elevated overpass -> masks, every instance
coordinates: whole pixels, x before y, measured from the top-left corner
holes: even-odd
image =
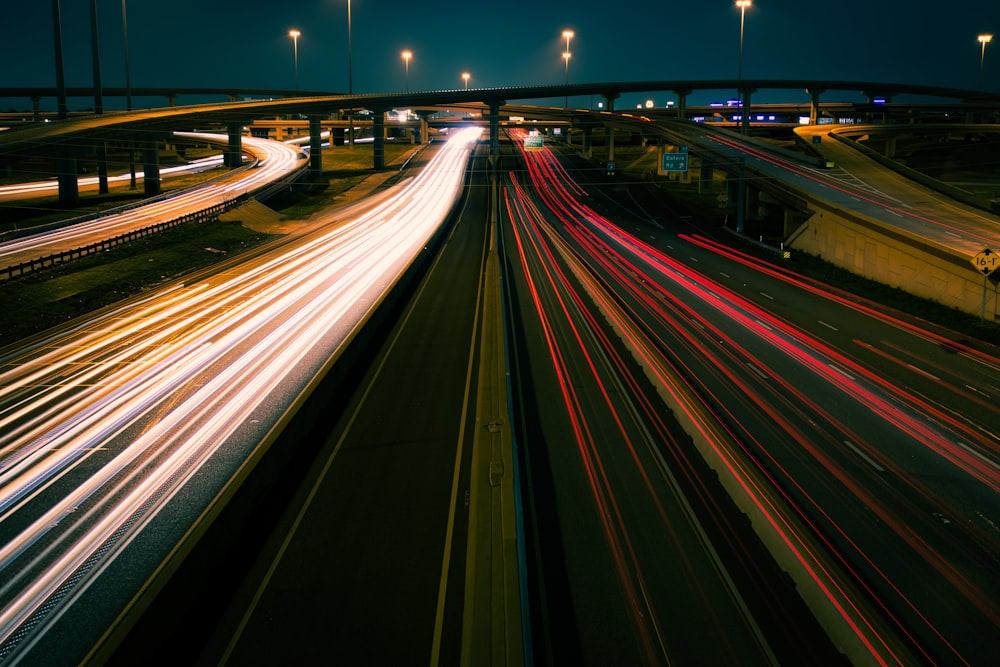
[[[676,113],[679,118],[687,118],[687,96],[696,91],[739,90],[747,111],[741,122],[748,125],[752,95],[759,90],[806,90],[811,94],[810,118],[814,123],[820,116],[820,96],[829,91],[852,91],[866,96],[872,104],[904,94],[951,100],[953,105],[986,113],[1000,107],[1000,94],[920,85],[856,81],[747,79],[727,80],[613,82],[354,95],[332,94],[305,94],[278,90],[178,88],[104,88],[102,94],[110,96],[130,94],[136,96],[161,95],[174,102],[180,94],[205,95],[216,94],[233,100],[243,96],[251,99],[129,112],[115,112],[53,123],[35,124],[0,133],[0,159],[15,153],[26,143],[34,150],[60,156],[56,171],[60,181],[60,199],[67,202],[76,201],[75,167],[80,151],[91,150],[101,154],[106,142],[125,139],[139,143],[149,155],[158,138],[166,131],[223,128],[231,138],[225,161],[232,166],[240,162],[240,138],[244,126],[255,119],[295,114],[309,118],[313,171],[320,171],[321,121],[351,109],[367,109],[373,113],[375,144],[373,168],[380,169],[385,165],[381,138],[384,133],[384,113],[390,109],[476,103],[485,105],[494,130],[499,127],[500,108],[510,100],[525,100],[600,94],[606,102],[607,111],[613,111],[615,100],[625,93],[671,91],[680,98]],[[23,87],[0,89],[0,97],[61,98],[94,94],[91,88],[68,88]],[[73,151],[67,151],[68,135],[73,135]],[[155,173],[156,165],[150,162],[145,166]],[[559,114],[574,115],[570,108]]]
[[[0,133],[0,161],[27,151],[53,155],[57,160],[61,196],[76,197],[76,155],[106,142],[132,140],[143,146],[147,155],[155,155],[156,142],[173,130],[218,128],[228,133],[227,164],[238,165],[241,157],[241,138],[247,126],[257,120],[289,117],[307,122],[310,145],[310,170],[321,171],[321,136],[324,123],[329,126],[332,118],[342,118],[345,110],[370,110],[375,170],[384,168],[385,115],[389,110],[402,108],[430,110],[454,107],[480,112],[480,122],[489,125],[493,156],[497,156],[500,121],[529,109],[540,121],[569,123],[584,130],[584,136],[596,126],[626,122],[653,126],[652,117],[671,113],[678,118],[688,118],[686,97],[694,91],[735,91],[739,86],[746,106],[740,123],[746,125],[752,112],[751,95],[761,90],[807,90],[811,96],[809,122],[818,123],[823,114],[821,96],[833,90],[861,93],[868,101],[852,107],[852,112],[871,112],[881,123],[911,117],[906,105],[891,101],[902,94],[937,99],[934,103],[919,101],[909,108],[936,113],[956,113],[986,121],[1000,113],[1000,93],[904,84],[855,81],[802,80],[717,80],[713,81],[649,81],[473,89],[358,95],[324,94],[293,97],[295,91],[214,91],[227,97],[261,97],[265,98],[102,114],[47,123],[34,123]],[[676,110],[642,110],[635,114],[613,114],[615,99],[628,92],[674,91],[681,101]],[[606,110],[598,113],[588,109],[518,106],[507,101],[598,95],[606,101]],[[967,310],[972,299],[968,279],[956,278],[959,286],[945,288]],[[206,89],[134,89],[132,95],[160,93],[172,99],[181,94],[210,94]],[[0,89],[0,97],[30,94],[40,97],[57,94],[53,88]],[[787,232],[814,213],[800,205],[802,199],[792,194],[788,210],[799,216]],[[957,266],[968,260],[958,250],[944,249],[948,266]],[[157,167],[152,159],[144,167],[155,174]],[[74,94],[90,94],[90,89],[71,89]],[[124,91],[108,88],[105,94],[113,95]],[[613,134],[608,150],[613,157]]]

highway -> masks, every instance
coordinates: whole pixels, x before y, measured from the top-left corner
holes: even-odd
[[[694,232],[668,233],[661,227],[640,223],[642,241],[591,209],[588,196],[547,153],[527,152],[529,174],[513,173],[508,187],[514,240],[508,243],[510,263],[524,271],[526,283],[518,288],[532,373],[525,412],[544,424],[526,429],[527,448],[550,472],[556,490],[542,499],[555,504],[542,518],[547,546],[537,554],[547,572],[565,572],[563,586],[572,592],[574,623],[553,603],[549,612],[559,647],[579,641],[579,658],[599,664],[628,645],[643,664],[699,661],[712,664],[771,659],[782,647],[789,623],[775,635],[750,631],[759,615],[750,600],[738,619],[692,614],[674,619],[679,583],[656,589],[666,562],[683,571],[707,564],[707,559],[656,556],[652,536],[675,535],[684,522],[667,516],[657,503],[643,510],[637,498],[665,493],[672,465],[655,460],[671,451],[681,466],[696,467],[693,447],[664,434],[655,395],[665,398],[725,485],[753,507],[750,515],[839,647],[855,661],[888,664],[984,664],[998,650],[997,560],[1000,553],[998,437],[1000,414],[990,398],[997,395],[998,353],[845,297],[833,289],[803,281]],[[692,617],[726,628],[709,642],[683,643],[695,631],[676,624]],[[735,593],[707,593],[722,567],[711,574],[698,570],[704,589],[679,596],[687,606],[703,595],[732,600]],[[530,341],[545,340],[540,355]],[[815,662],[792,654],[791,663]],[[652,425],[635,431],[635,420]]]
[[[484,168],[474,166],[469,196],[454,229],[419,289],[327,438],[320,455],[217,626],[198,664],[242,664],[252,660],[367,662],[379,664],[457,664],[473,652],[468,619],[483,612],[468,585],[474,565],[465,558],[476,509],[469,504],[475,402],[470,383],[482,363],[475,333],[481,327],[482,279],[487,240]],[[649,488],[648,503],[630,509],[630,521],[650,531],[636,557],[655,562],[682,561],[684,566],[643,570],[642,595],[685,601],[659,612],[651,638],[618,598],[634,587],[627,576],[601,555],[600,542],[572,546],[589,569],[567,588],[559,584],[564,563],[546,564],[564,553],[550,533],[529,539],[547,563],[538,567],[538,594],[532,606],[535,658],[540,664],[656,664],[669,645],[670,658],[683,663],[720,660],[775,665],[780,659],[834,663],[840,658],[745,523],[731,506],[710,529],[729,557],[734,550],[743,553],[740,572],[731,575],[685,496],[693,484],[698,504],[725,505],[725,489],[696,478],[712,474],[694,459],[685,461],[683,483],[673,479],[657,450],[664,442],[677,447],[684,434],[658,417],[656,433],[635,421],[625,434],[638,444],[642,461],[622,463],[635,476],[622,484]],[[575,507],[571,528],[549,526],[549,530],[601,534],[602,520],[583,511],[589,486],[578,489],[570,486],[540,492],[530,500],[539,516],[548,513],[538,505],[567,503]],[[613,455],[623,437],[612,411],[588,409],[584,419],[601,432]],[[543,378],[552,365],[543,359],[541,373],[531,373],[531,391],[556,398],[560,381]],[[558,405],[548,402],[517,428],[533,432],[536,423],[560,422]],[[793,622],[799,631],[773,649],[758,624],[762,616],[773,636]],[[712,631],[726,639],[710,651],[699,638]],[[733,577],[750,590],[756,610],[750,612]],[[162,647],[176,660],[189,658],[182,648]],[[530,354],[544,354],[545,348],[531,334]],[[560,434],[551,447],[572,447],[572,439]],[[604,341],[595,341],[589,351],[603,357]],[[530,483],[536,490],[548,483],[542,473]],[[637,627],[646,645],[640,649],[632,635]],[[596,404],[601,403],[599,386],[589,389]],[[645,517],[663,516],[666,529]],[[193,606],[181,612],[186,618],[199,612]],[[528,369],[517,366],[514,375],[527,377]],[[579,572],[578,559],[570,557],[571,569]],[[637,409],[626,401],[623,412]]]
[[[486,150],[481,147],[472,161],[467,191],[437,255],[366,367],[367,372],[346,390],[324,432],[321,451],[223,614],[208,620],[214,632],[197,664],[299,663],[390,664],[456,664],[470,626],[461,619],[474,605],[466,585],[470,514],[479,511],[470,499],[470,466],[478,436],[476,378],[483,364],[479,343],[484,326],[485,265],[490,239]]]
[[[997,215],[961,203],[897,174],[829,136],[830,126],[817,125],[797,128],[796,132],[809,142],[814,137],[822,137],[818,150],[835,165],[835,169],[821,169],[804,166],[743,141],[736,136],[696,129],[684,133],[723,148],[723,153],[735,158],[745,158],[747,164],[763,177],[776,179],[812,196],[829,202],[844,209],[870,216],[888,227],[902,229],[916,237],[928,240],[972,257],[985,246],[1000,245],[1000,219]]]
[[[0,186],[0,201],[15,201],[40,197],[56,196],[58,192],[58,183],[52,180],[21,183],[12,185]],[[189,161],[189,163],[172,167],[166,167],[159,170],[160,177],[164,178],[180,174],[192,174],[219,167],[224,163],[222,154]],[[86,177],[78,179],[78,187],[82,189],[97,187],[99,181],[98,177]],[[108,183],[112,184],[131,181],[131,174],[108,175]],[[136,172],[136,179],[144,179],[144,173],[141,169]]]
[[[7,267],[56,253],[79,248],[129,232],[230,202],[243,195],[250,195],[278,182],[289,179],[307,167],[308,159],[301,149],[293,145],[247,137],[242,140],[246,151],[255,157],[252,168],[237,169],[225,177],[195,189],[180,193],[128,210],[10,240],[0,243],[0,267]],[[228,141],[227,137],[206,133],[181,133],[192,138],[219,143]],[[15,196],[26,196],[22,187],[11,193]]]
[[[512,308],[518,433],[528,465],[529,553],[536,659],[543,664],[840,663],[839,650],[860,662],[982,664],[996,655],[999,634],[1000,480],[1000,353],[732,250],[704,230],[633,217],[605,201],[598,184],[577,182],[549,150],[525,154],[525,170],[507,154],[502,237]],[[0,567],[3,571],[0,658],[80,659],[95,637],[79,629],[52,643],[87,610],[87,629],[112,624],[244,462],[286,422],[288,407],[303,396],[439,225],[459,192],[471,144],[453,141],[414,180],[332,217],[328,229],[125,305],[0,355]],[[384,357],[387,375],[367,381],[325,448],[284,527],[258,561],[257,582],[251,577],[209,647],[240,659],[266,652],[268,626],[277,614],[309,658],[335,617],[343,656],[453,661],[460,629],[457,575],[447,566],[461,522],[449,517],[465,483],[468,379],[476,360],[469,305],[479,303],[484,237],[460,224],[463,273],[432,275],[416,334]],[[987,221],[954,209],[919,210],[846,171],[834,178],[710,137],[779,177],[928,231],[979,247],[994,234]],[[294,616],[304,586],[316,586],[311,611],[338,599],[344,606],[305,623]],[[323,576],[311,571],[317,538],[352,547],[330,551]],[[375,597],[393,600],[387,614],[365,605]],[[443,334],[455,349],[428,351]],[[332,522],[329,508],[351,507]],[[372,648],[372,627],[385,637]]]
[[[479,130],[457,133],[418,175],[375,197],[331,215],[322,230],[253,256],[249,262],[224,264],[217,270],[142,296],[64,329],[31,340],[22,347],[3,351],[0,361],[0,567],[3,573],[0,589],[0,658],[63,663],[79,661],[192,531],[237,474],[266,448],[300,399],[340,353],[448,215],[462,188],[468,157]]]

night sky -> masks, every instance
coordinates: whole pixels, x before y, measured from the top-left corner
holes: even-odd
[[[470,88],[561,83],[565,81],[563,29],[573,29],[569,82],[711,79],[736,78],[738,68],[740,11],[731,0],[662,0],[610,2],[606,0],[499,0],[491,2],[402,2],[398,0],[351,0],[354,93],[402,92],[406,84],[401,50],[411,49],[409,90],[463,88],[462,71],[471,72]],[[979,85],[981,47],[976,38],[981,32],[998,35],[986,48],[983,89],[1000,91],[1000,1],[996,0],[845,0],[825,3],[799,0],[756,0],[746,14],[743,73],[745,78],[809,78],[908,83],[976,89]],[[132,86],[294,88],[293,42],[287,31],[299,29],[299,88],[343,93],[348,90],[347,0],[127,0],[129,56]],[[55,86],[55,74],[51,0],[20,1],[15,15],[0,24],[0,86]],[[89,0],[61,0],[64,60],[67,86],[92,86]],[[98,0],[102,82],[105,87],[125,85],[121,0]],[[691,96],[695,105],[724,97],[722,92]],[[93,100],[70,99],[70,108],[87,108]],[[124,108],[124,100],[105,99],[105,109]],[[623,97],[617,108],[634,107],[638,98]],[[22,107],[24,103],[0,99],[0,108]],[[657,106],[674,97],[663,93]]]

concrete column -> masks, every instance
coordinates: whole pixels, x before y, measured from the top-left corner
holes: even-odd
[[[224,154],[224,163],[226,167],[233,168],[239,167],[242,162],[241,134],[242,130],[242,123],[234,122],[229,122],[227,125],[228,136],[229,142]]]
[[[756,92],[756,88],[744,88],[742,98],[744,106],[740,109],[741,117],[741,123],[740,123],[743,133],[748,133],[751,113],[751,99],[752,93]]]
[[[167,95],[168,107],[172,107],[176,106],[176,100],[177,94],[175,93],[170,93]]]
[[[823,89],[809,89],[805,91],[811,95],[809,125],[817,125],[820,115],[820,95],[826,91]]]
[[[108,177],[107,152],[107,146],[105,141],[99,141],[96,146],[96,157],[98,174],[99,194],[106,194],[109,192]]]
[[[678,103],[677,107],[678,111],[678,120],[686,120],[687,110],[686,100],[691,91],[690,89],[682,89],[673,91],[678,97]]]
[[[33,122],[40,122],[40,97],[36,96],[31,97],[33,109]]]
[[[583,157],[590,159],[593,153],[592,146],[592,142],[593,126],[589,125],[585,125],[582,129],[582,144],[581,153]]]
[[[322,173],[322,133],[321,116],[309,116],[310,155],[309,172],[317,181]]]
[[[373,168],[376,170],[383,170],[385,165],[384,160],[385,122],[385,110],[380,108],[374,108],[372,117],[373,121]]]
[[[154,137],[147,137],[142,142],[142,148],[144,193],[147,197],[161,194],[161,183],[159,169],[159,151],[158,140]]]
[[[606,126],[605,129],[606,133],[608,154],[607,159],[608,162],[614,162],[615,158],[614,149],[614,132],[613,128]],[[605,94],[604,96],[606,103],[607,111],[612,112],[614,111],[614,101],[619,96],[616,94]]]
[[[494,100],[489,103],[490,123],[490,154],[493,165],[497,165],[499,158],[499,144],[500,124],[499,111],[504,102]]]
[[[783,213],[783,236],[786,240],[797,228],[797,221],[794,210],[788,207],[785,207]]]
[[[893,159],[895,154],[896,146],[896,135],[886,137],[885,152],[885,157],[888,159]]]
[[[66,206],[76,206],[79,202],[79,193],[77,169],[77,160],[75,156],[64,156],[56,158],[56,168],[59,196],[59,204]]]

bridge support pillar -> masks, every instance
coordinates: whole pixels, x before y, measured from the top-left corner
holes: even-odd
[[[757,90],[754,88],[744,88],[742,91],[742,106],[740,109],[741,121],[740,123],[741,131],[745,134],[749,132],[751,109],[751,96]]]
[[[582,140],[581,153],[584,158],[591,158],[593,153],[592,144],[593,126],[587,125],[582,128]]]
[[[77,160],[74,155],[56,157],[56,168],[59,197],[59,204],[66,206],[76,206],[79,202],[79,191],[77,169]]]
[[[144,194],[149,197],[161,194],[161,183],[159,169],[159,151],[158,140],[154,137],[149,137],[143,140],[142,147]]]
[[[37,123],[40,121],[40,97],[36,96],[32,96],[31,98],[33,110],[33,121]]]
[[[783,213],[783,238],[787,239],[791,234],[795,232],[800,222],[795,215],[795,211],[791,208],[785,206]]]
[[[893,159],[895,154],[896,148],[896,136],[887,136],[885,144],[885,157],[888,159]]]
[[[375,108],[372,115],[373,129],[373,168],[376,170],[383,170],[385,165],[384,154],[385,128],[385,114],[386,110],[381,108]]]
[[[500,123],[500,108],[505,102],[494,100],[489,102],[490,125],[489,123],[490,141],[490,155],[491,161],[495,168],[499,160],[499,145]]]
[[[818,124],[820,113],[820,95],[826,91],[823,89],[807,89],[807,93],[811,95],[810,109],[809,124],[814,125]]]
[[[242,123],[232,122],[227,124],[228,138],[228,145],[224,153],[224,163],[226,167],[233,168],[239,167],[242,162],[242,152],[241,141]]]
[[[99,194],[105,194],[109,193],[107,155],[107,144],[103,141],[99,141],[95,147],[98,176]]]
[[[692,92],[691,89],[679,89],[674,91],[673,91],[678,97],[677,109],[678,111],[678,120],[687,120],[687,96]]]
[[[318,181],[322,173],[322,133],[321,116],[312,115],[308,117],[309,127],[310,144],[309,163],[309,171],[314,180]]]
[[[615,161],[614,144],[614,128],[606,126],[605,128],[607,144],[607,161],[610,163]],[[607,110],[609,112],[614,112],[614,101],[619,96],[617,93],[611,94],[605,93],[603,96],[606,102]]]

